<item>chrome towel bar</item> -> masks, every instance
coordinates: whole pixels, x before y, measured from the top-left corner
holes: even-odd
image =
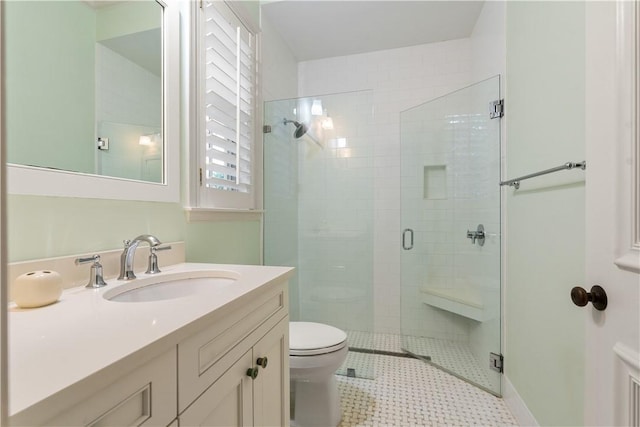
[[[508,185],[519,189],[520,185],[520,181],[539,176],[563,170],[568,170],[572,169],[577,168],[584,170],[586,169],[586,161],[576,163],[568,162],[560,166],[541,171],[523,176],[513,179],[505,181],[500,181],[500,186]]]

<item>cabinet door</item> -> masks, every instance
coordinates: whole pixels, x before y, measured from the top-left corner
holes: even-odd
[[[199,396],[222,375],[248,350],[287,314],[287,293],[283,283],[257,296],[252,301],[222,311],[212,318],[210,324],[178,345],[178,367],[179,375],[178,382],[179,412],[181,413]]]
[[[289,426],[289,327],[288,315],[255,344],[253,354],[254,364],[259,365],[263,360],[258,359],[267,359],[266,368],[260,367],[259,374],[253,383],[254,389],[254,421],[256,426]]]
[[[60,415],[43,423],[33,423],[48,426],[87,426],[92,427],[115,426],[166,426],[176,417],[177,409],[177,352],[174,348],[130,372],[125,373],[112,383],[85,398],[79,398],[80,402],[68,409],[63,410]],[[16,425],[34,425],[26,421],[21,422],[14,421]]]
[[[252,352],[250,349],[220,377],[190,406],[184,412],[179,418],[181,427],[204,426],[236,427],[253,425],[253,409],[252,380],[247,374],[247,370],[252,367]]]

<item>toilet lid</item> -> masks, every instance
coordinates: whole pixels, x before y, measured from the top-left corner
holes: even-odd
[[[339,350],[345,346],[347,337],[345,332],[337,328],[324,324],[309,322],[290,322],[289,329],[289,343],[291,355],[311,355],[328,353]]]

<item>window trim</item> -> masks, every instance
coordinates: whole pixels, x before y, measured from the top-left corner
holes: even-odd
[[[183,58],[183,87],[185,95],[184,105],[189,107],[183,118],[183,122],[188,124],[184,133],[185,141],[183,163],[184,192],[183,203],[188,221],[216,220],[216,213],[223,218],[230,218],[230,215],[242,216],[243,212],[249,213],[247,220],[254,219],[262,213],[263,188],[262,167],[263,156],[262,143],[262,128],[263,118],[261,70],[261,34],[257,25],[243,8],[242,2],[224,1],[236,18],[252,33],[255,43],[255,60],[253,124],[253,138],[251,142],[252,163],[251,168],[252,192],[248,194],[249,204],[239,205],[223,200],[207,206],[199,174],[204,173],[204,127],[202,121],[204,114],[204,92],[200,90],[204,83],[204,67],[202,67],[200,54],[203,43],[201,36],[201,13],[200,2],[190,2],[185,6],[188,11],[189,23],[183,23],[190,36],[183,42],[183,55],[189,57]],[[205,215],[205,211],[210,213]]]

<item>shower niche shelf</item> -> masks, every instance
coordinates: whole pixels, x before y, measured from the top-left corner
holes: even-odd
[[[423,170],[423,196],[425,200],[443,200],[447,199],[447,170],[446,165],[426,165]]]
[[[427,305],[442,309],[479,322],[485,322],[488,318],[480,293],[474,289],[468,288],[442,288],[432,287],[422,289],[422,302]]]

